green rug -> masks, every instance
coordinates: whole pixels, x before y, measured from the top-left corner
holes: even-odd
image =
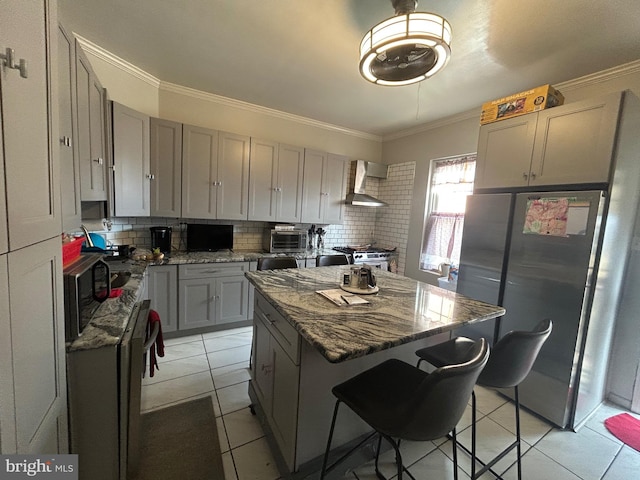
[[[141,443],[138,474],[134,478],[138,480],[224,480],[224,472],[217,433],[215,416],[210,397],[205,397],[147,413],[142,415],[141,424]]]

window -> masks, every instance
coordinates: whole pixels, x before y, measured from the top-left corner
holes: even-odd
[[[420,269],[425,270],[438,270],[441,263],[459,264],[462,234],[467,195],[472,194],[476,160],[475,153],[463,156],[433,160],[431,165],[430,184],[428,191],[427,214],[425,220],[424,230],[420,260]]]

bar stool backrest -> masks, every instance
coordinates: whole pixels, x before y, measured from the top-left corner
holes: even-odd
[[[396,435],[401,438],[418,441],[431,440],[444,436],[456,427],[465,410],[477,379],[489,359],[489,346],[485,339],[480,339],[470,351],[468,362],[440,367],[427,376],[418,389],[404,416],[405,420],[404,425],[400,427]]]
[[[342,254],[337,254],[333,255],[320,255],[316,257],[316,267],[324,266],[339,265],[348,265],[349,261],[346,255]]]
[[[514,387],[521,383],[529,373],[544,343],[552,331],[552,323],[551,319],[544,319],[531,331],[512,331],[504,335],[493,347],[489,361],[478,379],[478,385],[496,388],[503,388]]]
[[[269,270],[291,268],[298,268],[297,260],[293,257],[262,257],[258,259],[257,266],[257,270]]]

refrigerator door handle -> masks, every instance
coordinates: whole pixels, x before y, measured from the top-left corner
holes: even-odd
[[[479,276],[478,278],[484,280],[490,281],[496,283],[500,283],[500,279],[499,278],[487,277],[483,276]]]

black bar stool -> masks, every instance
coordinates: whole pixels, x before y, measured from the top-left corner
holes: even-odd
[[[349,261],[346,255],[342,254],[337,254],[333,255],[320,255],[316,257],[316,267],[324,266],[339,265],[348,265]]]
[[[343,402],[374,430],[362,443],[375,434],[379,435],[375,464],[376,475],[381,479],[385,478],[377,467],[382,438],[386,439],[395,450],[398,480],[402,480],[403,471],[415,480],[403,464],[399,446],[402,439],[418,441],[434,440],[452,432],[454,464],[454,478],[457,480],[457,455],[455,429],[465,409],[478,376],[489,358],[489,346],[482,338],[470,348],[468,357],[458,364],[440,367],[430,374],[400,360],[390,359],[334,387],[331,392],[337,397],[321,472],[321,479],[359,447],[352,449],[327,468],[327,464],[339,406]]]
[[[516,440],[504,450],[486,464],[478,459],[483,466],[477,475],[475,471],[476,449],[476,394],[472,392],[472,449],[470,453],[472,458],[472,480],[476,479],[489,471],[498,478],[503,478],[492,470],[493,466],[513,449],[517,448],[517,460],[518,480],[522,479],[521,454],[520,408],[518,393],[518,386],[528,375],[536,359],[541,348],[552,330],[552,320],[544,319],[531,331],[512,331],[503,336],[493,348],[488,362],[478,378],[477,385],[492,388],[514,388],[514,393],[516,424]],[[466,356],[468,351],[473,348],[475,341],[465,337],[457,337],[445,342],[418,350],[416,354],[419,358],[417,365],[419,367],[421,362],[425,361],[436,367],[453,363]]]

